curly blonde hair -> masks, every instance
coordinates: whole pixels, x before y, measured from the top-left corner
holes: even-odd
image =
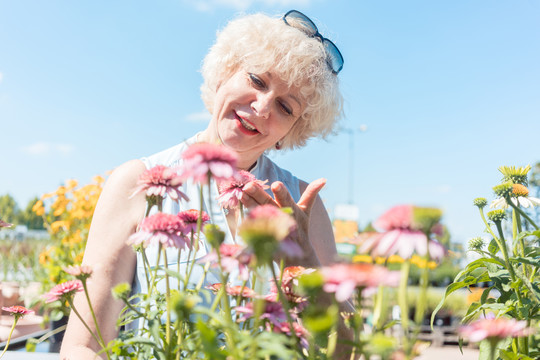
[[[342,115],[343,100],[339,87],[338,77],[329,69],[325,50],[321,42],[316,38],[311,38],[296,27],[289,26],[280,18],[274,18],[261,14],[252,14],[233,20],[218,34],[216,41],[205,58],[201,70],[204,82],[201,88],[201,96],[209,112],[213,113],[214,99],[220,83],[230,78],[233,74],[241,69],[250,72],[262,74],[269,71],[277,75],[290,86],[298,87],[303,101],[307,106],[292,128],[282,141],[281,148],[290,149],[301,147],[312,137],[325,138],[333,132],[338,120]]]

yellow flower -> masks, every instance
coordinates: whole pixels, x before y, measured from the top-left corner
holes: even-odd
[[[52,223],[51,223],[50,227],[53,234],[57,233],[60,229],[62,229],[66,230],[66,225],[67,225],[65,221],[56,221]]]
[[[391,255],[388,259],[388,263],[403,263],[405,260],[401,257],[398,255]]]
[[[92,181],[98,184],[99,185],[103,184],[105,181],[105,180],[102,176],[98,175],[97,175],[92,178]]]
[[[432,261],[425,261],[427,260],[417,255],[413,255],[411,258],[411,263],[422,269],[426,268],[426,266],[430,269],[435,269],[437,266],[436,262]]]
[[[39,200],[33,205],[32,210],[36,215],[41,216],[45,213],[45,209],[43,205],[43,201]]]
[[[40,253],[39,258],[39,263],[42,265],[49,263],[50,259],[50,255],[49,255],[52,249],[53,248],[50,248]]]
[[[66,181],[66,187],[67,191],[70,191],[75,188],[78,184],[78,182],[77,181],[73,179],[70,179]]]
[[[372,263],[373,261],[371,257],[372,256],[366,255],[355,255],[352,260],[356,263],[360,262],[365,263]]]

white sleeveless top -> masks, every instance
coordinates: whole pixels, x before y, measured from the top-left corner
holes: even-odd
[[[268,180],[268,185],[280,180],[287,188],[293,199],[298,202],[300,198],[299,180],[288,171],[279,167],[264,154],[259,157],[255,166],[250,172],[259,180]],[[213,179],[210,184],[211,199],[208,199],[208,186],[203,186],[203,209],[210,217],[210,222],[218,226],[225,234],[225,243],[232,244],[242,241],[237,237],[233,238],[224,212],[217,202],[218,191],[216,183]],[[192,144],[196,143],[196,135],[184,142],[158,153],[141,159],[148,170],[157,165],[163,165],[169,167],[182,166],[182,153]],[[179,204],[166,195],[163,202],[162,213],[176,214],[182,211],[192,209],[200,210],[200,185],[187,180],[179,189],[190,198],[188,202],[181,200]],[[132,289],[133,294],[148,292],[146,277],[141,253],[137,253],[137,267]],[[178,271],[178,250],[174,248],[166,248],[168,269]],[[210,268],[207,274],[202,287],[221,282],[219,270]],[[206,241],[203,234],[201,234],[200,246],[195,256],[195,262],[211,252],[211,247]],[[151,266],[155,267],[158,257],[158,246],[149,246],[146,250],[146,255]],[[191,283],[197,284],[204,275],[204,271],[201,265],[196,264],[190,277]],[[180,275],[184,275],[189,264],[187,260],[188,250],[180,250]],[[240,285],[239,281],[233,281],[238,278],[238,273],[230,273],[230,277],[232,285]],[[175,278],[170,278],[171,289],[178,289],[178,283]],[[160,291],[164,292],[166,288],[162,280],[157,287]],[[138,324],[130,324],[129,328],[139,328]],[[164,265],[163,256],[160,256],[160,266]],[[271,190],[267,189],[268,194],[272,195]],[[155,206],[151,213],[157,212]]]

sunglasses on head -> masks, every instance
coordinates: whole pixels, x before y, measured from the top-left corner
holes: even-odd
[[[322,43],[327,54],[327,62],[331,70],[334,74],[338,74],[342,70],[344,61],[342,55],[336,45],[331,41],[320,34],[317,27],[309,17],[296,10],[290,10],[282,18],[285,23],[302,31],[310,37],[317,37]]]

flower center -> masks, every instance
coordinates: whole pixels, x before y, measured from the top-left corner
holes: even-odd
[[[512,194],[518,197],[523,196],[521,197],[526,197],[529,195],[529,191],[528,190],[524,185],[518,184],[513,184],[513,189]]]

